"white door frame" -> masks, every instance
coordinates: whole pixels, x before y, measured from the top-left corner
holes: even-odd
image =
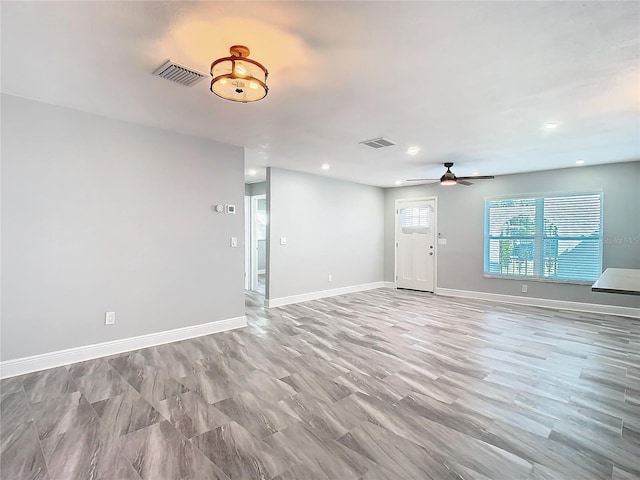
[[[244,200],[245,239],[245,290],[251,290],[251,197],[245,195]]]
[[[424,201],[434,200],[434,234],[435,238],[434,245],[434,256],[433,289],[433,293],[435,293],[437,288],[437,280],[438,244],[438,231],[437,227],[438,207],[438,196],[430,196],[428,197],[408,198],[396,199],[394,206],[394,281],[397,289],[397,283],[398,249],[397,226],[399,211],[399,204],[403,202]]]
[[[251,251],[250,255],[251,257],[250,261],[251,265],[251,283],[250,281],[251,290],[255,290],[258,285],[258,249],[257,226],[257,222],[258,200],[266,200],[266,194],[251,196]]]

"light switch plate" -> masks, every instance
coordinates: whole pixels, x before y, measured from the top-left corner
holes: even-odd
[[[287,244],[287,240],[286,237],[281,237],[280,240],[280,245],[285,245]]]
[[[237,237],[232,236],[230,240],[230,246],[234,248],[238,246],[238,241]]]

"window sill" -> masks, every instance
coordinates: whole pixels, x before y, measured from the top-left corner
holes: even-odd
[[[542,277],[532,276],[505,275],[484,273],[483,275],[485,278],[509,280],[526,281],[530,281],[544,283],[567,284],[574,285],[578,285],[591,286],[596,280],[584,280],[562,279]]]

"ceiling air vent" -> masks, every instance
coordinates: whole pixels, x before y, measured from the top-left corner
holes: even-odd
[[[379,138],[361,142],[359,143],[376,149],[396,145],[396,143],[385,138],[381,137]]]
[[[178,83],[185,86],[192,86],[206,76],[205,75],[196,71],[173,62],[169,60],[156,70],[153,74],[165,79]]]

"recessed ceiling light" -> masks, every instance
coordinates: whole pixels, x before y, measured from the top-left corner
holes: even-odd
[[[247,175],[255,176],[257,173],[258,172],[254,169],[249,169],[247,173],[249,174]]]
[[[585,162],[585,160],[579,159],[580,160],[576,160],[576,164],[584,164]]]
[[[408,148],[407,153],[411,155],[415,155],[419,152],[419,148],[415,146],[412,146]]]
[[[479,172],[475,171],[471,173],[473,174],[471,175],[475,176],[479,175]]]
[[[396,180],[395,183],[397,185],[401,185],[402,183],[402,181],[400,180]]]
[[[321,168],[324,170],[328,170],[330,167],[330,165],[326,163],[322,164]]]
[[[549,129],[554,129],[558,127],[558,123],[554,122],[547,122],[545,125],[546,128]]]

